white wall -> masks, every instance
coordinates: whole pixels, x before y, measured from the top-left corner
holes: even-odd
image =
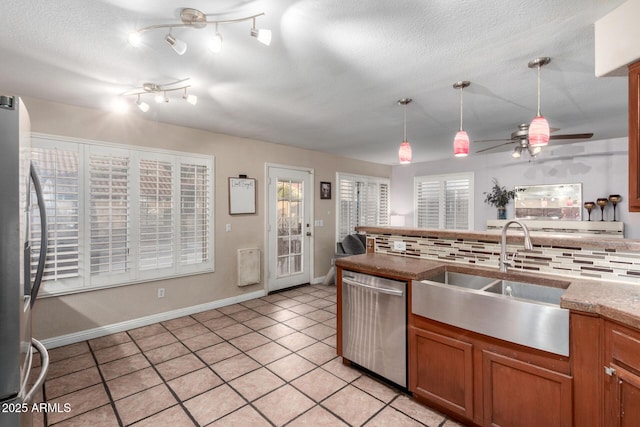
[[[588,201],[614,194],[622,195],[622,202],[618,204],[615,217],[625,223],[625,238],[640,239],[640,213],[630,213],[625,199],[628,195],[628,141],[626,137],[610,140],[592,140],[580,143],[555,145],[553,140],[533,161],[525,154],[519,159],[512,159],[510,150],[478,155],[471,154],[466,158],[455,158],[407,165],[394,166],[392,170],[391,193],[391,204],[392,214],[405,215],[407,226],[414,226],[413,187],[413,177],[425,175],[474,171],[474,230],[481,231],[486,229],[486,219],[496,219],[496,209],[484,203],[484,192],[490,190],[493,177],[497,178],[500,184],[508,188],[520,185],[575,183],[583,183],[583,201]],[[507,208],[507,218],[513,218],[513,202]],[[605,211],[605,218],[612,219],[612,209],[609,205]],[[601,218],[599,210],[592,212],[592,220]],[[582,217],[586,219],[586,210]]]

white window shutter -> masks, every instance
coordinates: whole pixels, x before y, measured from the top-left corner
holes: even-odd
[[[210,187],[211,171],[206,165],[181,163],[180,168],[180,265],[202,264],[210,261],[209,220],[211,213],[210,199],[209,195],[211,191]]]
[[[32,158],[40,179],[44,197],[48,223],[48,247],[43,280],[48,281],[59,281],[79,277],[79,229],[80,223],[79,200],[78,151],[50,148],[34,148],[32,152]],[[38,254],[40,249],[40,224],[39,211],[35,194],[32,194],[31,213],[31,230],[32,254]],[[31,265],[32,276],[38,267],[35,255]]]
[[[381,226],[389,224],[389,179],[383,178],[338,174],[338,199],[339,207],[337,230],[337,238],[340,242],[347,235],[355,232],[355,226]]]
[[[89,154],[89,201],[90,265],[90,271],[92,275],[104,275],[118,273],[124,273],[130,270],[129,257],[130,235],[130,204],[129,195],[130,189],[129,176],[130,162],[127,156],[106,153],[104,149]]]
[[[467,173],[419,177],[414,178],[414,193],[415,225],[421,228],[471,230],[473,222],[472,214],[473,210],[473,174]]]
[[[173,162],[167,161],[141,159],[139,163],[139,266],[140,270],[153,270],[173,267],[174,254],[173,249],[174,241],[173,222],[174,218],[173,189]]]

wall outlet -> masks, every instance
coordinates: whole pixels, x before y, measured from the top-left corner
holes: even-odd
[[[157,297],[160,298],[164,298],[165,296],[165,288],[158,288],[157,293]]]
[[[231,232],[232,229],[231,224],[230,225],[229,223],[225,225],[225,231],[227,232]]]
[[[406,243],[403,241],[394,241],[393,244],[393,249],[397,251],[406,251]]]

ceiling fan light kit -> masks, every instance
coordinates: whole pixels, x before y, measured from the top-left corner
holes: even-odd
[[[537,112],[536,116],[532,121],[529,127],[529,145],[533,147],[542,147],[548,145],[550,134],[550,129],[547,120],[541,115],[540,108],[540,77],[541,67],[550,63],[551,58],[547,57],[541,57],[531,60],[528,64],[529,68],[537,68]]]
[[[460,89],[460,127],[454,139],[453,147],[454,149],[454,157],[466,157],[469,152],[469,138],[467,133],[463,129],[463,92],[464,88],[470,85],[470,81],[458,81],[453,84],[453,89]]]
[[[177,54],[182,55],[187,51],[187,43],[173,36],[172,29],[184,27],[195,29],[202,29],[207,27],[208,25],[215,24],[215,33],[209,43],[209,49],[215,53],[219,53],[222,49],[222,36],[218,30],[219,24],[233,24],[242,22],[251,21],[252,23],[249,34],[263,44],[268,46],[271,41],[271,31],[267,29],[260,29],[256,28],[256,18],[264,15],[264,13],[233,19],[219,20],[221,19],[208,19],[208,15],[194,8],[183,8],[180,13],[180,22],[167,24],[160,24],[152,25],[140,28],[129,34],[128,40],[131,45],[139,48],[142,44],[142,34],[149,31],[160,29],[169,29],[169,33],[165,36],[165,40],[173,49]]]
[[[398,104],[403,105],[404,109],[404,117],[403,121],[404,125],[404,134],[403,140],[399,148],[398,155],[400,164],[407,164],[411,163],[412,157],[412,150],[406,136],[406,106],[413,100],[410,98],[403,98],[397,101]]]
[[[538,73],[537,88],[537,114],[530,124],[525,123],[518,125],[518,130],[511,133],[511,137],[508,139],[478,140],[473,142],[495,142],[504,141],[499,145],[488,147],[475,152],[480,153],[491,150],[510,144],[517,143],[511,154],[513,158],[520,158],[523,152],[528,153],[532,158],[537,156],[541,151],[542,147],[546,146],[550,140],[565,140],[588,139],[593,137],[593,133],[550,135],[551,130],[547,121],[540,112],[540,68],[550,63],[551,58],[547,57],[540,57],[529,61],[528,68],[537,68]]]

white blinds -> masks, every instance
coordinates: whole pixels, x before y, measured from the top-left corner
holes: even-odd
[[[389,179],[383,178],[342,174],[338,174],[338,213],[337,238],[339,242],[347,235],[355,232],[355,226],[380,226],[389,224]]]
[[[173,225],[174,216],[173,209],[173,167],[172,163],[164,161],[140,159],[139,234],[140,269],[145,270],[171,267],[173,263],[173,244],[174,240]]]
[[[36,166],[43,190],[48,222],[48,246],[47,259],[45,265],[44,280],[56,280],[73,278],[79,276],[79,193],[78,170],[78,155],[77,151],[58,149],[47,150],[35,148],[32,154],[32,160]],[[35,194],[32,194],[31,211],[31,230],[32,254],[38,254],[40,249],[40,224],[39,211]],[[37,262],[35,255],[30,268],[35,272]]]
[[[130,221],[129,212],[129,158],[105,154],[90,154],[89,159],[89,219],[90,241],[90,262],[91,274],[101,274],[124,273],[129,269]]]
[[[473,174],[452,174],[447,175],[416,177],[414,183],[415,226],[423,228],[440,229],[449,229],[470,230],[473,223],[473,205],[472,201],[473,191]]]
[[[49,244],[43,288],[45,293],[54,294],[106,286],[120,285],[145,280],[164,278],[213,270],[213,158],[209,156],[184,155],[156,150],[140,149],[75,140],[71,141],[45,137],[33,137],[33,159],[42,181],[49,221]],[[39,221],[35,201],[31,223],[32,241],[39,242]],[[32,262],[32,273],[36,266]]]
[[[180,171],[181,229],[180,263],[186,265],[203,263],[209,260],[209,229],[210,207],[209,197],[210,191],[209,185],[210,177],[208,168],[203,165],[181,163]]]

